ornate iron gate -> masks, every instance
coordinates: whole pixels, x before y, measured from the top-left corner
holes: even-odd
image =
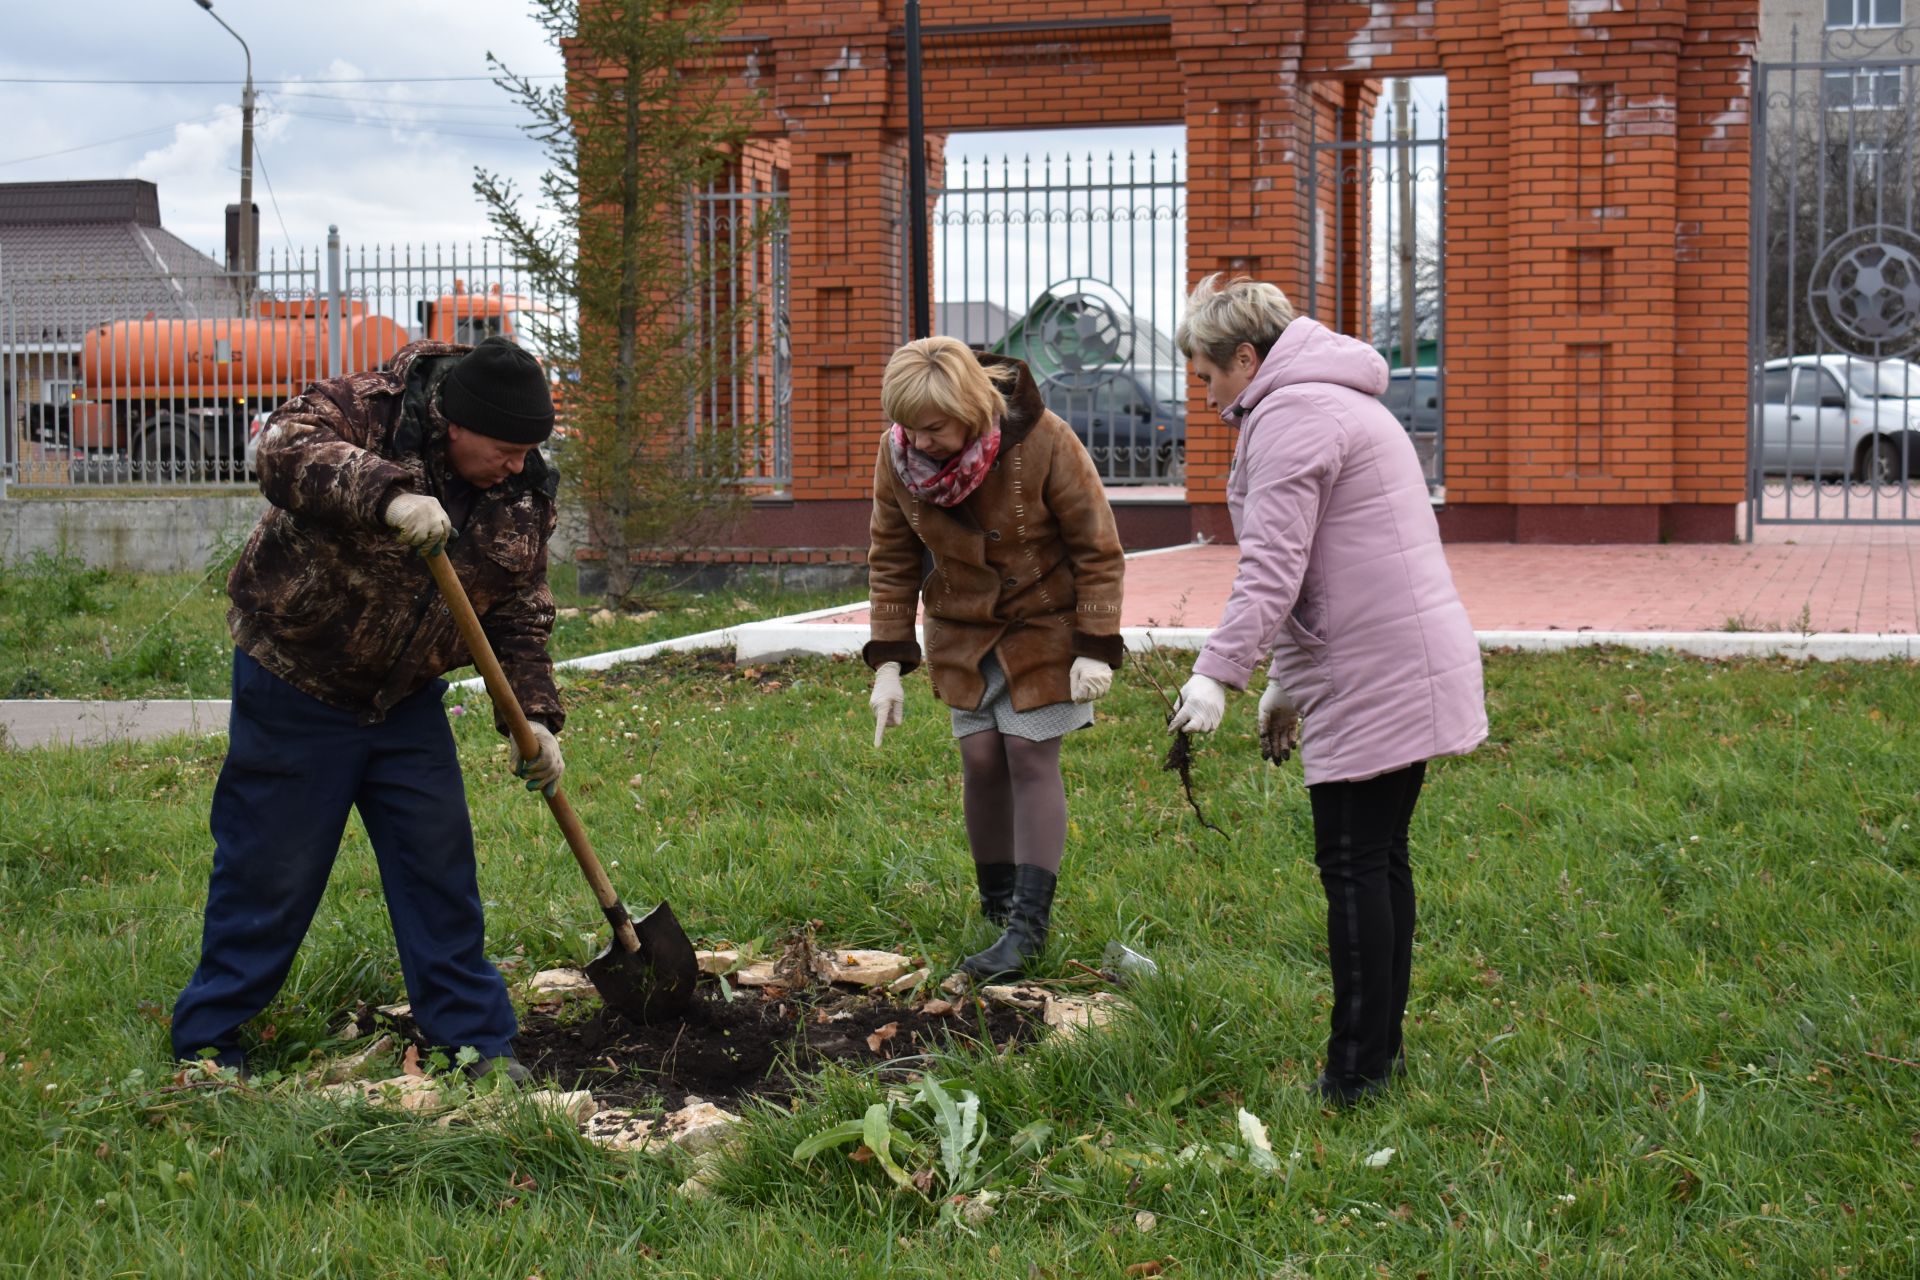
[[[946,168],[946,185],[930,191],[935,332],[959,338],[977,348],[1026,360],[1049,407],[1075,428],[1108,485],[1170,485],[1184,483],[1187,394],[1185,363],[1171,341],[1184,300],[1185,177],[1179,154],[1141,156],[967,160]]]
[[[1791,60],[1757,65],[1754,91],[1747,534],[1758,524],[1920,523],[1920,272],[1920,51],[1911,28],[1842,28],[1823,32],[1817,60],[1800,60],[1797,35]]]
[[[1338,331],[1366,339],[1382,352],[1390,367],[1389,388],[1381,398],[1412,437],[1436,501],[1444,496],[1444,274],[1446,150],[1444,108],[1426,113],[1409,103],[1386,138],[1355,139],[1345,110],[1336,112],[1332,138],[1310,136],[1306,188],[1309,243],[1306,312]],[[1392,114],[1400,104],[1383,99],[1378,110]]]

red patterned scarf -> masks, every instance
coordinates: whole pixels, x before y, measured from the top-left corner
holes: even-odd
[[[914,497],[942,507],[955,507],[974,492],[989,474],[998,455],[1002,438],[997,420],[990,428],[945,462],[937,462],[908,445],[905,429],[898,423],[892,425],[889,436],[895,473]]]

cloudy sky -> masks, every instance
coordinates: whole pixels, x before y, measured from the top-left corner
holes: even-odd
[[[485,233],[485,218],[470,189],[475,164],[531,181],[541,170],[539,150],[512,127],[523,118],[487,78],[490,50],[524,73],[558,75],[562,63],[520,0],[331,0],[325,5],[290,4],[283,0],[216,0],[216,10],[251,46],[258,99],[254,196],[261,210],[261,248],[320,244],[331,222],[352,242],[457,241]],[[240,101],[245,62],[240,45],[192,0],[81,0],[80,5],[6,1],[0,14],[0,182],[140,176],[158,183],[164,225],[198,247],[215,248],[223,238],[223,206],[238,199]]]
[[[263,253],[317,248],[335,223],[348,244],[454,244],[481,239],[489,228],[471,189],[475,165],[505,173],[532,189],[542,166],[539,149],[515,128],[525,117],[489,79],[489,51],[522,73],[558,79],[562,64],[521,0],[332,0],[321,6],[281,0],[215,0],[216,10],[251,46],[257,94],[254,197],[260,209]],[[157,183],[166,227],[219,258],[225,204],[237,199],[243,54],[238,43],[192,0],[78,0],[78,4],[0,0],[0,182],[139,176]],[[1155,150],[1161,157],[1184,146],[1181,128],[974,135],[949,141],[950,175],[963,157]],[[1445,90],[1435,82],[1419,84],[1423,105],[1437,105]],[[1170,241],[1159,250],[1163,263],[1183,247]]]

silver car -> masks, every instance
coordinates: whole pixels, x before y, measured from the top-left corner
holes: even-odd
[[[1763,365],[1758,463],[1763,474],[1832,482],[1848,480],[1879,485],[1899,484],[1920,469],[1920,364],[1902,360],[1873,361],[1838,355],[1803,355],[1772,360]]]

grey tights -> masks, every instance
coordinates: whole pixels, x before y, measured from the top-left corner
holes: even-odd
[[[1061,863],[1067,827],[1066,799],[1060,765],[1061,740],[1034,741],[989,730],[958,739],[963,762],[963,808],[970,849],[976,863],[1012,863],[1037,866],[1057,875]]]

